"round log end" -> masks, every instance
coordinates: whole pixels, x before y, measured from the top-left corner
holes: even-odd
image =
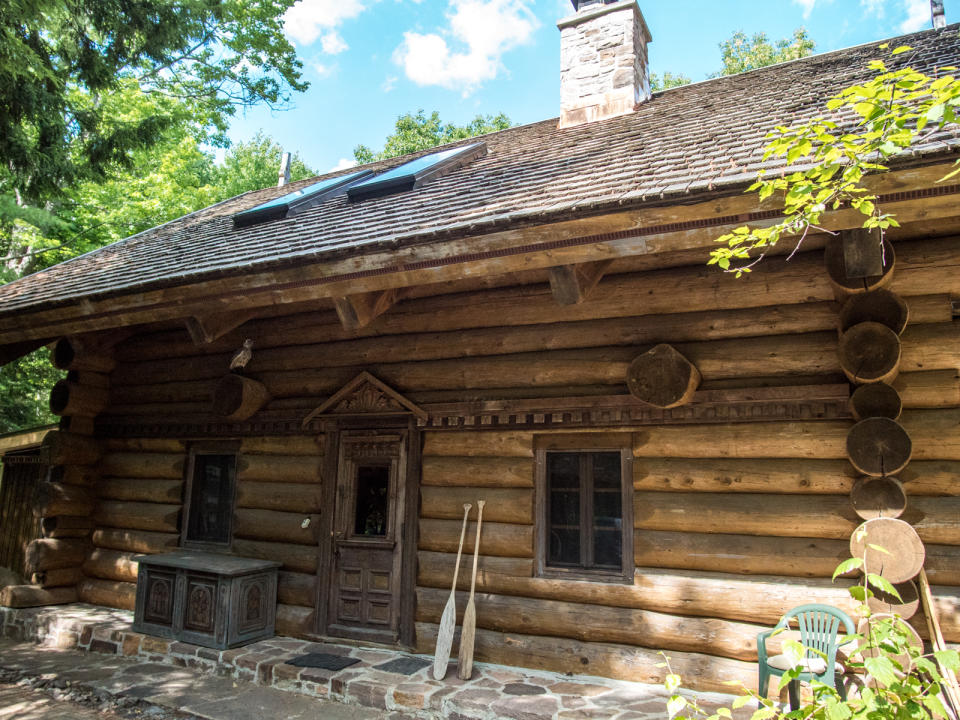
[[[228,374],[221,378],[214,391],[213,398],[213,412],[230,420],[246,420],[254,414],[269,401],[270,396],[265,386],[261,383],[253,379],[234,374]]]
[[[896,518],[901,516],[906,509],[907,497],[902,485],[898,479],[893,477],[867,477],[858,479],[851,491],[851,501],[857,515],[864,520],[883,517]]]
[[[900,597],[881,591],[876,588],[871,588],[873,595],[866,600],[872,612],[890,614],[895,613],[908,620],[918,611],[920,602],[917,584],[913,580],[893,585]]]
[[[840,238],[836,238],[827,244],[824,259],[826,268],[832,285],[844,296],[864,293],[881,288],[891,281],[895,265],[895,254],[893,246],[887,239],[883,239],[883,271],[882,275],[865,278],[848,278],[844,259],[843,244]]]
[[[840,338],[838,352],[841,368],[851,381],[858,384],[865,383],[890,382],[897,376],[901,354],[901,343],[898,335],[883,324],[875,322],[862,322],[848,329]]]
[[[68,337],[63,337],[58,340],[51,352],[51,362],[57,368],[63,370],[68,370],[72,365],[76,357],[76,351],[73,340]]]
[[[49,401],[49,408],[52,413],[58,415],[62,415],[69,404],[72,383],[66,380],[61,380],[56,383],[51,391]]]
[[[877,417],[863,420],[852,427],[848,434],[846,442],[847,455],[853,465],[860,473],[874,477],[898,474],[909,463],[912,453],[912,442],[906,431],[895,421],[888,418]]]
[[[695,366],[673,347],[662,343],[634,359],[628,369],[627,384],[631,394],[640,400],[653,406],[666,409],[686,404],[693,396],[701,380],[701,375]]]
[[[904,331],[909,319],[909,309],[907,303],[898,295],[885,289],[879,289],[851,297],[844,305],[839,315],[840,331],[844,332],[856,325],[863,322],[877,322],[886,326],[899,335]]]
[[[885,383],[873,383],[858,387],[851,396],[849,403],[852,415],[857,421],[873,417],[882,417],[894,420],[898,419],[902,411],[902,401],[898,392],[892,387]]]
[[[909,524],[899,519],[887,518],[875,518],[867,521],[857,528],[851,536],[850,545],[851,556],[865,560],[865,571],[881,575],[893,584],[903,583],[915,577],[922,569],[925,558],[925,548],[915,529]]]

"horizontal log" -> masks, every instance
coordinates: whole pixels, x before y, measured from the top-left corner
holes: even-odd
[[[94,417],[107,407],[109,400],[109,390],[103,387],[85,385],[67,380],[59,380],[51,390],[49,401],[49,409],[54,414],[64,416],[81,416]]]
[[[842,421],[774,422],[760,424],[688,425],[647,427],[635,432],[633,452],[635,457],[652,458],[785,458],[842,459],[846,457],[845,442],[850,423]]]
[[[855,513],[848,496],[827,496],[748,494],[639,492],[634,494],[634,525],[639,530],[682,532],[695,527],[698,533],[715,533],[802,538],[848,539],[850,535],[862,521]]]
[[[108,454],[118,452],[143,453],[154,453],[183,454],[187,451],[187,447],[183,440],[171,438],[106,438],[103,442],[105,450]]]
[[[185,454],[167,453],[135,452],[110,452],[104,456],[99,465],[102,476],[124,477],[132,477],[152,479],[182,479],[184,475],[185,461]]]
[[[505,487],[533,488],[534,466],[530,459],[503,457],[450,457],[432,456],[422,458],[421,485],[446,487],[457,486],[492,488]]]
[[[841,607],[853,615],[859,604],[851,598],[847,589],[850,581],[776,576],[747,576],[724,573],[636,568],[633,584],[611,584],[532,577],[532,563],[528,560],[481,557],[476,588],[481,592],[557,601],[649,610],[668,614],[720,618],[773,625],[788,610],[803,602],[817,602]],[[456,554],[419,551],[417,585],[449,591]],[[470,590],[469,558],[461,561],[461,571],[458,576],[458,589]]]
[[[620,644],[589,642],[560,638],[524,635],[479,629],[475,638],[475,657],[476,661],[577,675],[594,675],[636,682],[662,685],[667,671],[663,667],[663,658],[657,651]],[[755,688],[757,680],[756,664],[696,653],[676,653],[669,654],[672,671],[682,677],[686,688],[703,691],[730,692],[729,681]],[[417,622],[416,627],[416,651],[422,653],[432,653],[436,647],[437,625]],[[456,643],[453,652],[458,652]]]
[[[115,366],[112,349],[90,339],[78,336],[66,336],[57,341],[51,353],[51,361],[56,368],[63,370],[84,370],[105,373],[109,373]]]
[[[308,637],[316,633],[314,612],[312,608],[277,603],[275,631],[278,635],[293,637]]]
[[[480,552],[485,555],[505,557],[533,557],[533,527],[529,525],[518,525],[502,523],[484,522],[481,529]],[[459,543],[462,521],[448,520],[422,519],[419,522],[419,549],[446,552],[456,552]],[[475,522],[469,522],[466,534],[467,538],[473,538],[475,534]],[[473,542],[466,540],[464,546],[464,552],[472,552]]]
[[[925,568],[931,583],[944,586],[960,586],[960,547],[952,545],[927,544],[925,549],[926,553]]]
[[[321,482],[321,473],[323,462],[322,456],[241,455],[237,462],[237,478],[242,481],[317,483]]]
[[[182,502],[183,481],[171,479],[115,478],[108,478],[101,481],[96,488],[99,498],[106,500],[140,501],[158,503],[178,503]]]
[[[68,587],[54,587],[47,589],[41,588],[35,585],[8,585],[0,589],[0,606],[14,608],[37,607],[52,605],[67,604],[77,602],[78,598],[77,588],[72,586]]]
[[[100,501],[94,513],[94,518],[99,525],[116,528],[164,532],[177,532],[179,528],[180,504],[170,504],[117,501]]]
[[[951,408],[960,407],[960,374],[955,370],[941,370],[937,371],[901,373],[893,384],[894,389],[898,391],[905,408]]]
[[[678,616],[644,610],[482,593],[475,595],[477,627],[507,633],[562,637],[588,642],[615,642],[671,652],[696,652],[756,662],[756,635],[764,628],[759,625],[710,618]],[[417,622],[439,623],[450,592],[440,589],[420,588],[417,592]],[[457,593],[458,625],[468,600],[468,594]]]
[[[521,431],[465,431],[453,433],[425,433],[424,445],[422,455],[426,458],[433,456],[519,458],[533,458],[532,433]]]
[[[317,572],[318,565],[319,551],[317,547],[286,543],[256,541],[238,538],[233,540],[232,553],[239,556],[276,561],[282,563],[282,569],[313,574]]]
[[[39,485],[37,504],[34,511],[37,516],[55,516],[59,515],[88,516],[93,509],[94,503],[93,498],[86,488],[78,486],[52,482],[44,482]]]
[[[317,577],[312,574],[284,571],[279,571],[278,580],[277,598],[279,603],[290,605],[297,605],[311,608],[315,607],[317,599]]]
[[[319,539],[320,515],[259,509],[238,508],[234,515],[234,536],[240,538],[296,543],[306,545],[316,545]]]
[[[84,574],[90,577],[108,580],[136,583],[138,574],[138,562],[133,559],[135,553],[96,548],[82,565]]]
[[[24,563],[25,573],[32,573],[44,570],[78,567],[81,565],[90,549],[89,544],[81,540],[73,539],[55,539],[43,538],[31,541],[26,548]]]
[[[41,519],[41,527],[44,537],[57,539],[70,538],[83,538],[88,536],[94,528],[94,521],[88,516],[61,516],[45,517]]]
[[[92,544],[97,547],[137,553],[155,554],[169,551],[179,546],[180,533],[169,533],[110,528],[99,528],[92,534]]]
[[[56,430],[52,430],[45,435],[41,447],[41,453],[47,463],[51,465],[92,465],[99,459],[102,453],[102,448],[98,442],[89,437],[73,433]]]
[[[805,538],[760,537],[747,535],[652,531],[644,530],[635,533],[634,547],[635,563],[639,566],[721,572],[750,575],[779,575],[783,576],[829,578],[840,563],[849,557],[849,542],[844,540]]]
[[[925,543],[960,546],[960,497],[915,497],[911,494],[908,498],[906,511],[899,518],[911,524]]]
[[[289,456],[298,455],[312,456],[323,455],[325,450],[324,435],[314,436],[278,436],[248,437],[241,440],[240,451],[241,455],[285,455]]]
[[[63,465],[58,465],[50,468],[48,475],[48,480],[52,482],[63,483],[61,484],[83,487],[92,487],[98,483],[100,476],[98,468],[91,466]]]
[[[697,459],[645,457],[635,459],[633,465],[633,482],[635,491],[690,492],[718,492],[837,495],[848,494],[858,476],[846,460],[719,459]]]
[[[80,435],[91,436],[95,435],[95,418],[92,416],[78,415],[64,415],[59,418],[58,427],[59,431],[69,432]]]
[[[902,349],[900,365],[900,372],[912,372],[956,369],[956,359],[960,354],[960,333],[953,322],[947,322],[935,324],[916,324],[912,322],[901,335]]]
[[[929,410],[911,410],[903,412],[899,421],[912,440],[912,462],[918,460],[960,460],[960,423],[960,409],[931,409]]]
[[[481,488],[459,487],[446,488],[423,486],[421,490],[421,517],[437,519],[463,519],[464,503],[472,504],[471,517],[476,515],[477,500],[485,500],[484,521],[533,525],[533,493],[532,489],[512,488]]]
[[[74,586],[83,579],[83,573],[79,567],[66,568],[46,570],[41,570],[31,574],[31,583],[44,588],[63,587]]]
[[[316,513],[321,510],[323,499],[321,484],[285,483],[270,482],[265,483],[242,481],[238,483],[236,503],[238,508],[248,508],[310,513]]]
[[[131,611],[134,610],[136,594],[136,583],[124,582],[86,578],[78,585],[77,590],[80,601],[87,603]]]

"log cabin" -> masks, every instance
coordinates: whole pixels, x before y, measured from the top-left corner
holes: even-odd
[[[3,362],[45,345],[68,376],[51,390],[51,406],[63,421],[43,442],[50,471],[41,508],[45,537],[32,543],[27,560],[39,582],[5,595],[6,604],[54,603],[59,586],[88,603],[133,609],[140,555],[195,548],[278,562],[277,634],[387,644],[432,653],[455,566],[464,504],[485,500],[477,580],[476,660],[641,681],[661,681],[660,649],[692,687],[721,690],[726,679],[756,684],[755,635],[794,605],[820,601],[852,609],[845,584],[829,579],[863,519],[898,516],[918,534],[940,624],[948,643],[960,643],[960,203],[960,184],[938,183],[957,159],[957,135],[935,134],[868,182],[901,226],[886,233],[879,267],[857,273],[858,212],[833,210],[795,253],[787,240],[743,279],[704,265],[717,236],[746,222],[773,223],[783,207],[745,192],[760,168],[783,170],[762,156],[767,131],[823,114],[828,97],[871,76],[867,62],[887,54],[874,43],[650,94],[647,55],[651,35],[635,0],[574,4],[575,13],[561,22],[561,117],[230,199],[0,288],[0,355]],[[918,70],[960,64],[957,25],[896,39]],[[457,580],[461,593],[471,585],[467,559]],[[252,350],[248,361],[231,362],[243,346]]]

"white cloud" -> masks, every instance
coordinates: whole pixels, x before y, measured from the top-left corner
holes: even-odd
[[[336,165],[328,170],[328,172],[337,172],[343,170],[349,169],[357,165],[356,160],[352,159],[345,158],[341,158]]]
[[[301,46],[309,46],[319,38],[325,30],[330,31],[337,27],[343,22],[360,14],[366,7],[364,0],[300,0],[284,13],[284,29],[287,35]]]
[[[334,74],[338,68],[338,64],[328,65],[314,60],[310,65],[319,77],[326,77]]]
[[[794,3],[799,5],[803,7],[803,16],[805,19],[809,17],[813,10],[817,0],[793,0]]]
[[[860,0],[860,4],[865,10],[865,14],[876,18],[877,19],[883,19],[885,16],[885,4],[886,0]]]
[[[321,46],[324,53],[332,55],[338,54],[348,49],[348,45],[336,31],[330,31],[321,36]]]
[[[907,19],[902,22],[899,27],[900,31],[904,33],[914,32],[932,26],[931,6],[929,0],[903,0],[904,8],[907,14]]]
[[[398,79],[398,76],[388,76],[382,84],[381,88],[384,93],[387,93],[393,90]]]
[[[394,61],[402,67],[407,77],[418,85],[438,85],[445,88],[461,90],[464,96],[468,95],[482,83],[495,78],[502,65],[501,56],[509,50],[530,40],[539,23],[530,8],[531,0],[450,0],[447,16],[450,25],[439,33],[405,32],[403,42],[394,53]],[[447,39],[454,44],[453,50]]]

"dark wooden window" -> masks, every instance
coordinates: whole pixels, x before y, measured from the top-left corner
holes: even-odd
[[[183,545],[194,547],[229,547],[232,540],[232,531],[235,489],[236,453],[214,452],[196,450],[191,453],[188,476],[186,502],[184,513]]]
[[[600,580],[633,580],[631,455],[628,442],[619,435],[592,438],[555,436],[540,442],[537,451],[537,498],[538,516],[537,539],[537,567],[540,575]]]

